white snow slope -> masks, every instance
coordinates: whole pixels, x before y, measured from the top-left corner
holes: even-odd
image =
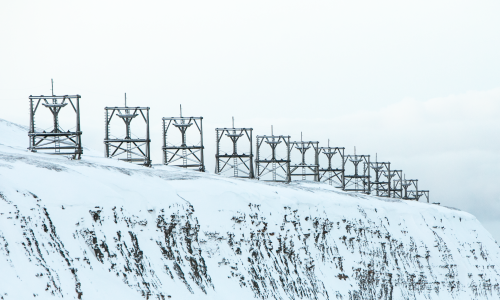
[[[379,198],[336,190],[323,183],[277,184],[230,178],[162,166],[147,168],[86,154],[80,161],[26,151],[27,135],[25,128],[0,120],[0,299],[240,299],[499,299],[500,295],[500,250],[492,237],[471,214],[453,209],[424,203]]]

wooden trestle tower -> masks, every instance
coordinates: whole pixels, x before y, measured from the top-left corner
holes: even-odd
[[[300,154],[300,160],[298,161],[292,160],[292,153],[289,154],[290,160],[290,179],[292,180],[296,177],[301,177],[302,180],[307,180],[305,179],[310,178],[314,181],[319,181],[319,142],[315,141],[302,141],[302,134],[301,132],[301,141],[294,141],[290,142],[289,151],[297,150]],[[307,157],[314,162],[306,161],[307,153],[312,153]]]
[[[80,95],[64,95],[58,96],[53,94],[53,80],[52,83],[52,96],[29,96],[30,104],[30,124],[28,136],[29,136],[29,150],[33,152],[39,152],[43,153],[69,156],[73,159],[80,159],[83,152],[81,137],[82,133],[80,127],[80,110],[79,105]],[[35,118],[40,104],[48,109],[52,116],[52,128],[44,130],[38,128],[35,124]],[[75,125],[70,129],[61,127],[59,116],[62,109],[68,105],[70,104],[75,114]]]
[[[359,192],[369,194],[371,193],[370,174],[370,155],[356,155],[356,148],[354,148],[354,155],[346,155],[344,158],[344,166],[346,166],[348,162],[352,163],[352,167],[354,168],[354,174],[344,175],[345,179],[345,183],[344,190],[349,191]]]
[[[377,155],[376,156],[376,162],[371,163],[371,167],[375,174],[373,180],[370,181],[372,194],[382,197],[391,197],[391,182],[388,178],[387,174],[391,174],[390,162],[378,162]]]
[[[140,164],[146,166],[151,166],[150,148],[149,113],[150,107],[128,107],[127,105],[126,92],[125,94],[125,106],[121,107],[105,107],[105,137],[104,141],[105,147],[105,157],[110,158],[116,158],[123,161]],[[145,136],[141,137],[137,137],[132,133],[131,126],[132,121],[140,115],[144,122]],[[115,115],[124,122],[125,128],[124,134],[112,133],[111,130],[111,123]]]
[[[319,151],[326,156],[328,163],[326,168],[319,168],[319,181],[327,182],[331,185],[335,185],[336,188],[344,189],[345,184],[345,180],[344,176],[345,168],[344,153],[345,147],[331,147],[328,139],[328,147],[319,147]]]
[[[203,172],[205,171],[204,158],[203,133],[203,127],[202,125],[203,117],[182,117],[182,108],[180,105],[180,117],[166,117],[162,118],[163,122],[163,164],[187,168],[191,168]],[[189,128],[194,128],[198,133],[198,142],[193,144],[188,142],[187,137],[187,132]],[[177,128],[180,135],[167,135],[172,128]]]
[[[390,182],[390,190],[389,188],[391,198],[401,198],[402,196],[403,191],[401,183],[402,183],[403,170],[390,170],[390,172],[384,172],[383,175],[386,179],[386,180]]]
[[[265,135],[256,137],[256,162],[255,160],[256,168],[256,178],[260,180],[277,181],[289,183],[291,179],[290,172],[290,136],[278,135],[274,135],[272,127],[270,136]],[[267,150],[270,150],[270,153],[265,151],[264,145],[268,145]]]
[[[222,174],[228,171],[232,170],[232,176],[235,177],[254,178],[253,159],[253,145],[252,128],[235,128],[234,123],[234,116],[232,119],[232,128],[216,128],[216,159],[215,174]],[[239,141],[241,146],[242,139],[247,141],[247,152],[238,152],[238,143]],[[228,153],[222,150],[224,140],[229,140],[232,150]]]

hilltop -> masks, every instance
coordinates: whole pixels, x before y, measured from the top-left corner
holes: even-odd
[[[86,150],[81,160],[27,152],[27,128],[0,119],[0,299],[56,298],[81,299],[384,299],[498,299],[500,295],[500,247],[472,214],[454,209],[425,203],[382,198],[340,191],[325,184],[310,182],[282,184],[230,178],[165,166],[144,167],[100,157],[97,151]]]

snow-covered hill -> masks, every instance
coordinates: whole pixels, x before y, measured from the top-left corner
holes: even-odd
[[[147,168],[90,155],[86,151],[81,161],[27,152],[27,135],[25,128],[0,120],[0,299],[230,299],[498,299],[500,295],[500,250],[492,237],[472,215],[454,209],[423,203],[386,199],[338,191],[325,184],[307,183],[285,185],[230,178],[161,166]]]

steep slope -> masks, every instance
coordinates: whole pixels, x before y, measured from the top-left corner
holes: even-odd
[[[309,183],[284,185],[229,178],[161,166],[147,168],[87,155],[80,161],[24,151],[27,135],[23,128],[1,120],[0,125],[0,299],[57,298],[82,299],[409,299],[496,299],[500,298],[499,248],[491,236],[472,215],[454,209],[421,203],[402,201],[341,192],[323,184]]]

